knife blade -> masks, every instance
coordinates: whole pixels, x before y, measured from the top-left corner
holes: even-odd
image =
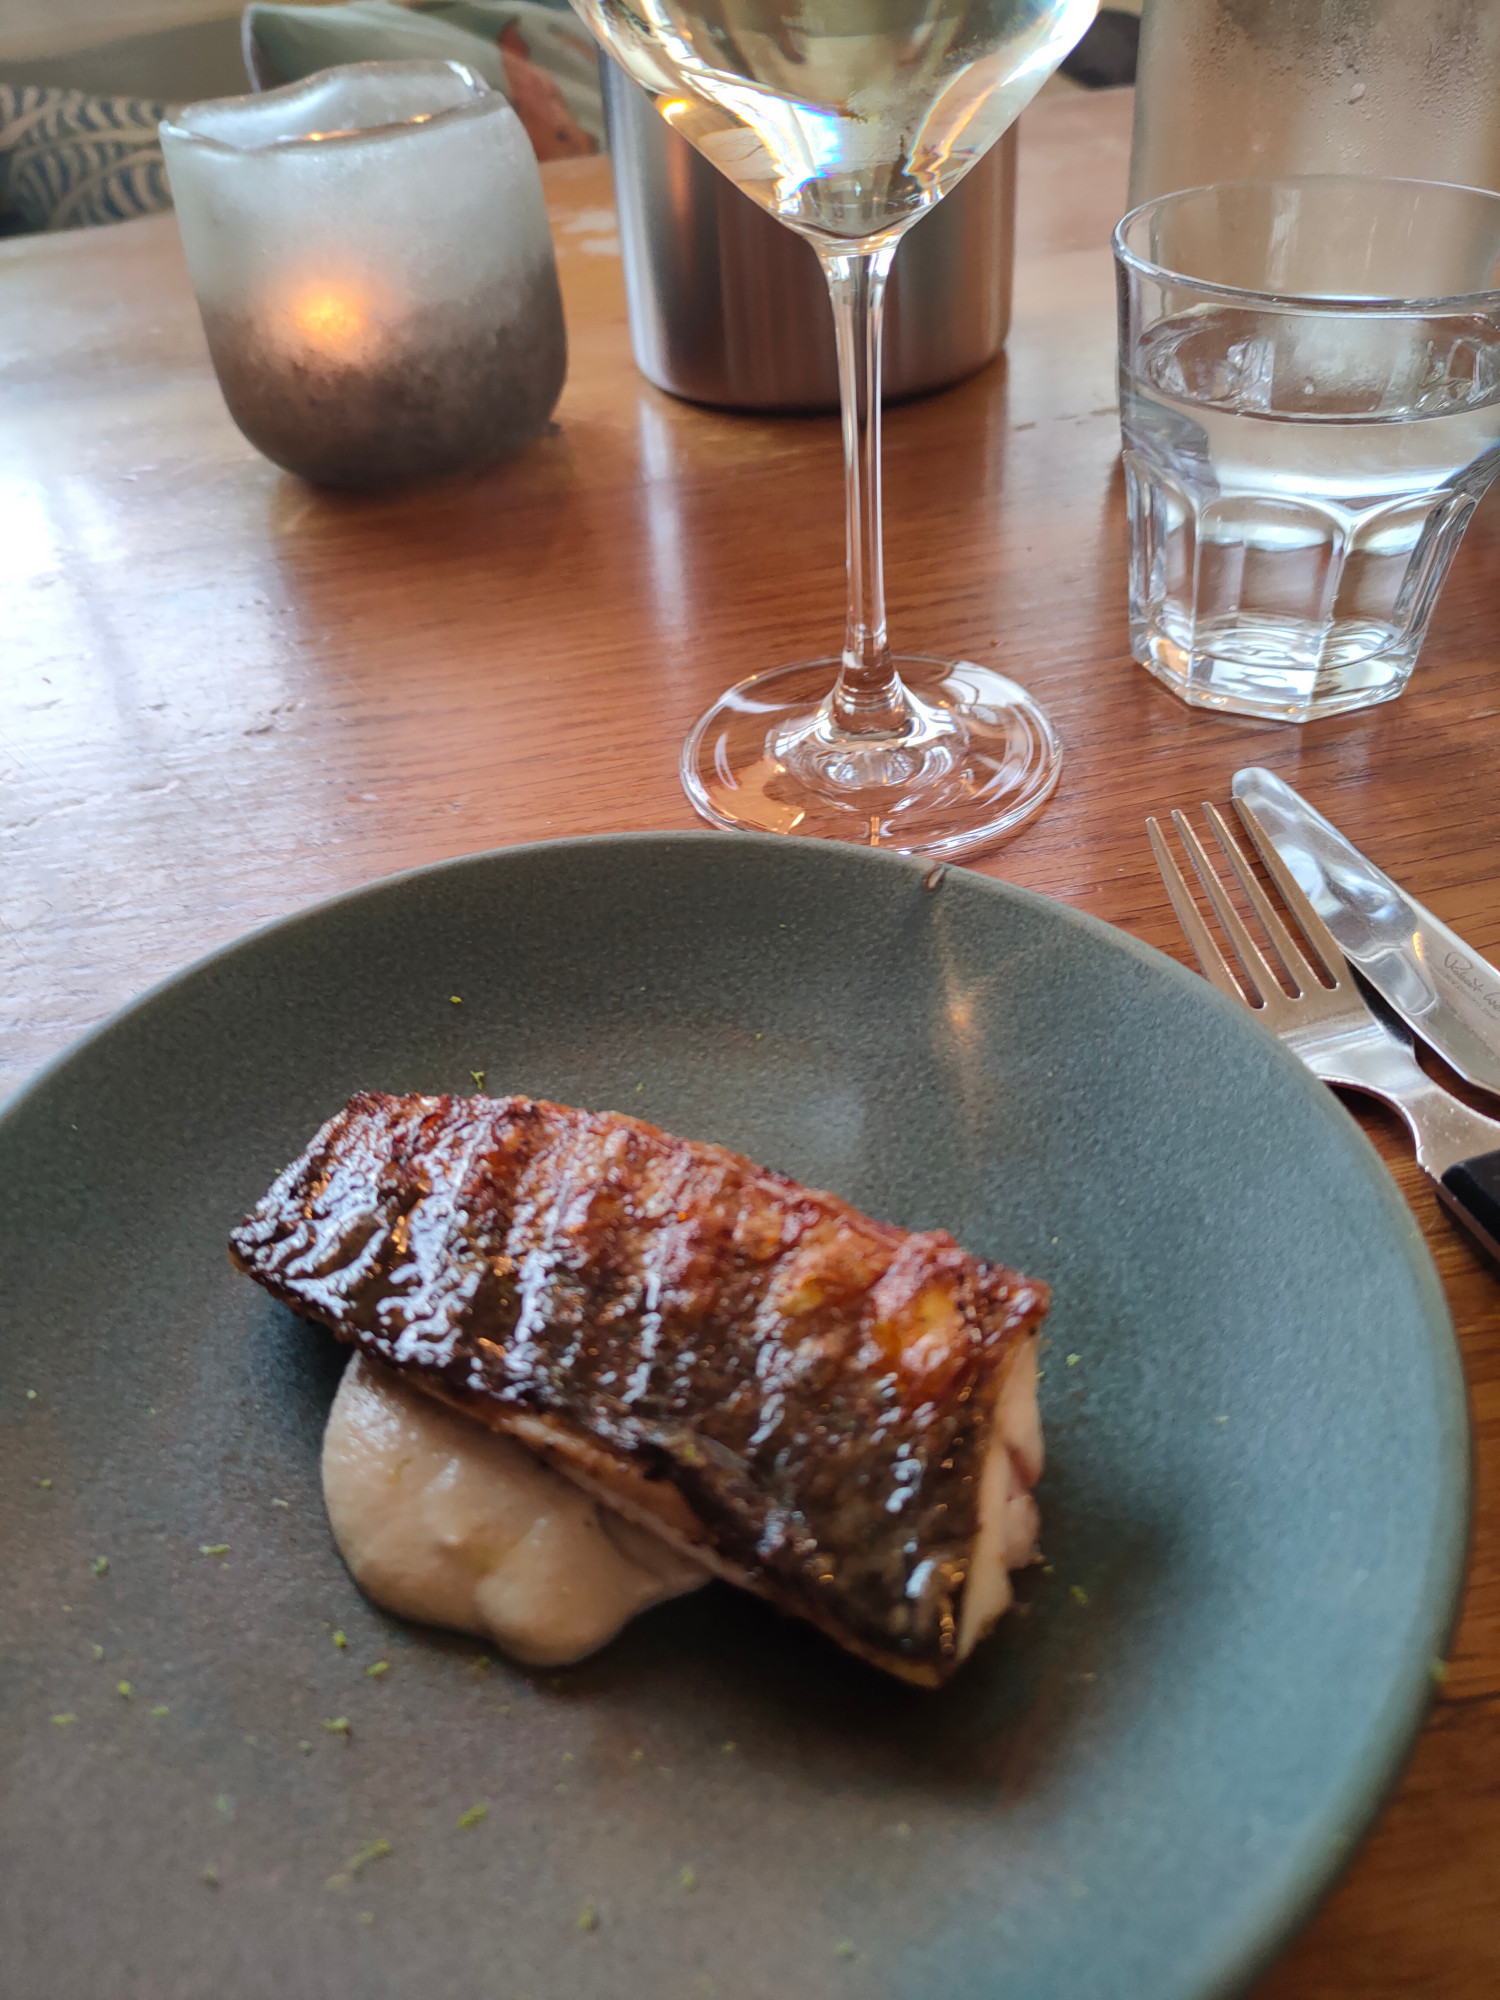
[[[1263,767],[1245,767],[1231,781],[1235,805],[1253,838],[1258,835],[1278,852],[1349,960],[1389,1006],[1460,1075],[1475,1086],[1500,1094],[1500,973],[1380,870],[1290,786]]]

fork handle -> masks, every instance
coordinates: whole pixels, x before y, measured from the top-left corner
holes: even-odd
[[[1312,1045],[1296,1051],[1323,1082],[1370,1093],[1401,1115],[1412,1136],[1420,1165],[1436,1183],[1452,1169],[1500,1153],[1500,1122],[1476,1111],[1432,1079],[1418,1065],[1404,1026],[1398,1031],[1372,1019],[1368,1034],[1328,1050]]]
[[[1500,1149],[1458,1163],[1434,1179],[1439,1198],[1496,1263],[1500,1265]]]
[[[1475,1111],[1421,1071],[1408,1043],[1388,1029],[1334,1052],[1307,1051],[1303,1058],[1325,1082],[1364,1091],[1384,1101],[1403,1118],[1415,1141],[1418,1160],[1443,1204],[1489,1258],[1500,1267],[1500,1122]]]

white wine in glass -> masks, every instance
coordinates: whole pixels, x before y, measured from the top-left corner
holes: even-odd
[[[597,37],[654,100],[660,113],[737,186],[814,246],[829,280],[838,350],[846,472],[848,607],[842,656],[773,669],[738,683],[699,720],[683,748],[682,779],[696,810],[719,825],[830,837],[954,857],[994,843],[1040,809],[1057,781],[1060,747],[1044,712],[1006,676],[972,664],[890,653],[883,596],[880,475],[881,321],[886,278],[901,236],[1003,133],[1092,21],[1097,0],[572,0]]]

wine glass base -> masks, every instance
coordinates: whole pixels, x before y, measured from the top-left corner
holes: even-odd
[[[825,838],[952,858],[974,853],[1011,835],[1041,809],[1057,784],[1062,746],[1044,712],[1018,685],[989,667],[901,655],[893,663],[912,697],[918,725],[899,738],[864,740],[851,752],[849,738],[830,733],[825,704],[841,663],[828,658],[774,669],[739,682],[699,719],[682,748],[681,777],[687,796],[699,814],[720,827]]]

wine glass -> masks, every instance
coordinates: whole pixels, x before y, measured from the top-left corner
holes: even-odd
[[[882,560],[880,440],[881,331],[885,284],[900,237],[1003,133],[1092,21],[1094,0],[580,0],[572,3],[599,40],[652,96],[660,113],[735,184],[814,246],[828,280],[835,319],[845,454],[848,608],[842,656],[772,669],[737,683],[699,721],[683,746],[682,782],[697,811],[721,826],[792,832],[953,857],[978,850],[1012,831],[1041,807],[1057,782],[1061,748],[1046,715],[1019,686],[991,668],[890,653],[886,629]]]

